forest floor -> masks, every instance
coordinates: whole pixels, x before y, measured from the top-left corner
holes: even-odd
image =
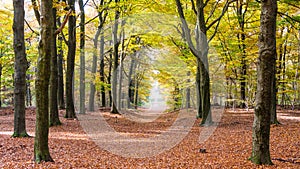
[[[50,128],[49,141],[50,153],[55,162],[50,162],[38,164],[34,163],[33,156],[34,138],[12,138],[13,124],[13,110],[8,108],[0,110],[0,168],[10,169],[13,168],[64,168],[62,169],[74,168],[162,168],[226,168],[300,168],[300,111],[282,110],[278,110],[278,119],[282,125],[272,125],[271,129],[270,148],[272,160],[275,165],[269,166],[260,166],[252,164],[248,159],[251,154],[253,111],[227,109],[223,115],[212,135],[203,143],[199,143],[199,136],[204,127],[199,127],[200,119],[197,119],[187,135],[183,140],[174,147],[154,156],[141,158],[125,157],[114,154],[98,145],[86,133],[79,120],[70,120],[63,118],[64,111],[60,111],[60,118],[63,125]],[[153,121],[145,123],[134,122],[125,118],[121,115],[111,115],[107,112],[103,111],[101,113],[110,126],[120,133],[126,133],[134,137],[144,137],[148,138],[158,134],[170,127],[178,116],[176,112],[164,114]],[[35,108],[28,108],[26,112],[26,122],[27,132],[32,136],[34,135],[35,125]],[[199,149],[205,149],[206,153],[200,152]]]

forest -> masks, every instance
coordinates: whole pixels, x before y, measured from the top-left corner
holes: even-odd
[[[300,168],[300,161],[300,1],[296,0],[123,0],[19,0],[8,1],[1,0],[0,19],[0,168],[10,169],[15,168]]]

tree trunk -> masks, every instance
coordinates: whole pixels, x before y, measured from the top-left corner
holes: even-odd
[[[50,69],[50,61],[51,55],[53,48],[53,16],[52,12],[53,12],[52,0],[41,0],[41,30],[40,35],[41,37],[39,43],[39,56],[37,64],[37,68],[35,85],[36,93],[36,127],[35,131],[34,152],[34,158],[37,163],[44,161],[53,161],[50,155],[49,150],[48,144],[49,122],[49,108],[48,110],[49,102],[49,95],[48,91],[49,87]]]
[[[24,14],[25,16],[24,7],[24,0],[13,0],[14,13],[13,26],[14,42],[13,40],[14,48],[15,59],[14,66],[14,130],[13,137],[24,137],[28,136],[26,131],[25,118],[25,103],[26,81],[26,71],[28,67],[25,50],[24,31]]]
[[[51,57],[51,66],[50,85],[50,95],[49,106],[50,112],[49,125],[52,126],[60,125],[61,123],[59,119],[58,106],[57,96],[58,92],[57,90],[58,84],[58,78],[57,57],[57,53],[56,34],[53,34],[53,43]],[[53,8],[53,31],[54,33],[57,27],[56,24],[56,8]]]
[[[80,11],[80,109],[79,113],[81,114],[85,114],[85,15],[84,11],[83,0],[79,0],[78,3],[79,3]]]
[[[117,106],[118,110],[121,110],[122,106],[122,93],[123,77],[123,61],[125,57],[125,53],[124,48],[125,48],[124,44],[125,40],[125,32],[123,27],[120,35],[121,41],[121,47],[120,62],[118,74],[119,74],[118,79],[119,77],[118,82],[118,102]]]
[[[109,62],[109,66],[108,77],[107,78],[108,84],[111,84],[111,80],[112,68],[113,64],[112,66],[112,61],[113,55],[112,57],[112,52],[110,52],[109,57],[110,55]],[[108,90],[109,98],[109,105],[111,108],[113,100],[112,99],[112,91],[111,93],[112,89],[110,88],[109,92]]]
[[[255,110],[253,126],[252,143],[252,150],[251,161],[256,164],[267,164],[271,165],[272,163],[270,156],[269,144],[270,140],[270,117],[271,107],[272,93],[273,79],[275,76],[276,52],[276,24],[277,4],[277,0],[266,0],[261,2],[261,8],[259,46],[259,53],[257,73],[257,90]]]
[[[271,108],[270,121],[271,124],[280,124],[277,118],[277,113],[276,109],[277,101],[276,93],[277,95],[276,82],[276,78],[274,75],[273,79],[272,88],[271,104]]]
[[[30,74],[27,74],[26,77],[27,80],[26,85],[26,106],[32,106],[32,98],[31,89],[30,80],[32,79]]]
[[[101,105],[102,107],[106,107],[106,98],[105,89],[104,85],[103,85],[105,82],[105,76],[104,71],[105,67],[104,60],[104,39],[103,30],[101,31],[100,44],[100,80],[103,84],[102,84],[100,89],[101,95]],[[110,65],[109,72],[112,72],[111,71],[111,59],[110,61]],[[110,84],[110,79],[108,83]],[[111,97],[111,94],[108,96]],[[112,73],[110,73],[108,73],[110,74]]]
[[[190,50],[197,59],[197,67],[200,76],[196,76],[196,87],[199,92],[199,100],[198,116],[202,113],[202,119],[201,124],[205,124],[208,125],[212,123],[210,105],[210,86],[209,77],[208,60],[207,55],[208,57],[208,44],[206,36],[207,29],[206,24],[204,17],[204,10],[205,4],[204,6],[203,0],[196,1],[197,21],[195,32],[196,32],[196,48],[192,41],[190,31],[187,23],[185,19],[183,11],[180,0],[176,0],[176,3],[179,15],[180,16],[184,33],[184,36],[190,49]]]
[[[116,114],[118,114],[119,113],[117,109],[117,72],[119,64],[118,65],[119,57],[118,51],[119,43],[117,35],[118,33],[118,29],[119,23],[118,25],[118,20],[120,16],[120,12],[117,10],[116,9],[115,15],[115,19],[113,27],[112,37],[113,41],[113,54],[114,58],[113,69],[113,79],[111,84],[112,86],[112,97],[113,101],[112,104],[111,113]],[[115,0],[116,3],[118,3],[118,0]]]
[[[201,97],[202,99],[201,95],[200,80],[201,82],[200,77],[200,66],[201,60],[197,58],[197,65],[196,80],[196,87],[197,101],[198,105],[197,103],[197,118],[202,118],[202,102]]]
[[[75,14],[71,14],[69,17],[68,26],[68,35],[69,33],[68,42],[68,51],[67,62],[66,81],[66,113],[65,117],[68,118],[76,118],[74,105],[73,94],[73,88],[74,68],[75,57],[76,47],[76,16]],[[68,0],[68,3],[73,12],[75,13],[75,0]]]
[[[63,39],[61,35],[59,35],[58,38],[58,46],[57,44],[58,52],[58,65],[57,63],[58,69],[58,103],[59,109],[65,109],[65,105],[64,92],[63,70],[63,54],[62,43]],[[60,27],[60,24],[59,25]]]
[[[94,46],[93,53],[92,70],[91,71],[93,78],[91,82],[90,83],[90,87],[89,104],[89,111],[95,111],[95,94],[96,90],[95,85],[95,76],[97,68],[97,53],[98,43],[98,39],[100,35],[100,31],[99,26],[94,37],[93,42]]]
[[[132,57],[131,60],[129,71],[128,78],[128,92],[127,107],[128,109],[132,108],[132,104],[134,103],[134,84],[132,78],[133,73],[135,68],[135,61],[137,58],[135,57],[139,55],[138,52],[135,52]]]
[[[238,40],[239,44],[238,46],[241,53],[241,63],[240,82],[240,98],[241,102],[240,105],[241,108],[245,108],[246,106],[246,79],[247,71],[246,52],[246,46],[245,42],[246,38],[245,31],[245,12],[247,12],[248,4],[248,2],[244,2],[243,0],[237,0],[236,3],[236,9],[237,17],[240,29],[240,31],[237,35]],[[245,9],[244,7],[245,5]]]
[[[191,107],[190,101],[191,97],[190,88],[189,85],[186,89],[186,106],[185,106],[187,109]],[[189,70],[187,73],[188,80],[187,81],[188,86],[190,83],[190,79],[189,78],[191,73]]]

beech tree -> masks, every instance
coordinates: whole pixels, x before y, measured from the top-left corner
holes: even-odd
[[[53,23],[53,7],[52,0],[41,0],[41,5],[40,9],[41,13],[40,20],[40,26],[41,26],[39,46],[38,47],[39,51],[39,55],[37,63],[37,68],[35,84],[36,100],[36,124],[34,146],[34,159],[38,164],[42,161],[53,161],[50,155],[48,144],[49,124],[49,91],[50,65],[51,61],[50,60],[53,50],[53,37],[54,32]]]
[[[118,20],[120,16],[120,12],[119,9],[116,9],[115,12],[115,20],[113,26],[112,38],[113,40],[113,54],[114,58],[113,63],[113,78],[111,83],[112,85],[112,100],[113,98],[112,104],[111,113],[115,114],[119,113],[117,109],[117,72],[119,71],[117,71],[119,64],[119,55],[118,50],[120,42],[118,40],[118,29],[119,25]],[[115,3],[118,3],[119,1],[120,0],[115,0]],[[117,5],[116,8],[118,8]]]
[[[79,0],[78,2],[80,9],[80,109],[79,113],[84,114],[85,112],[85,14],[83,0]]]
[[[190,30],[187,23],[180,0],[175,0],[176,2],[177,10],[182,24],[183,36],[187,43],[192,54],[196,57],[197,63],[196,85],[198,102],[198,111],[197,109],[198,117],[202,118],[201,124],[211,124],[212,122],[211,110],[210,95],[210,80],[209,73],[208,54],[209,48],[208,44],[210,40],[214,38],[218,29],[219,24],[221,20],[228,8],[230,3],[234,2],[236,0],[230,0],[232,1],[227,0],[220,15],[209,23],[208,22],[211,18],[217,8],[212,8],[208,17],[205,19],[205,7],[207,7],[209,0],[205,1],[201,0],[196,0],[196,5],[194,1],[195,0],[191,0],[192,8],[196,16],[196,20],[195,37],[196,44],[193,44]],[[207,37],[207,31],[214,28],[213,33],[208,39]],[[216,6],[219,2],[218,0]]]
[[[24,17],[25,13],[24,8],[24,0],[13,0],[14,13],[13,26],[14,42],[13,40],[14,48],[15,59],[14,66],[14,72],[15,70],[14,77],[14,130],[13,137],[24,137],[28,136],[26,131],[25,118],[25,103],[26,81],[26,71],[28,67],[28,63],[26,57],[25,49],[24,30]]]
[[[72,9],[72,13],[69,17],[68,26],[68,50],[67,61],[66,80],[66,112],[65,117],[68,118],[74,118],[76,117],[75,112],[73,96],[73,85],[74,67],[75,63],[76,43],[76,25],[75,6],[75,0],[68,0],[68,4],[71,11]]]
[[[56,20],[57,12],[56,8],[53,8],[53,33],[53,43],[51,57],[51,66],[50,85],[50,93],[49,108],[50,112],[49,121],[49,125],[52,126],[60,125],[61,123],[59,118],[58,105],[58,81],[58,61],[57,56],[58,58],[57,51],[57,35],[55,32],[57,28]]]
[[[253,126],[252,143],[252,150],[251,161],[256,164],[272,164],[270,156],[269,144],[270,140],[270,118],[271,114],[273,85],[275,76],[276,52],[276,24],[277,4],[277,0],[262,0],[261,3],[260,30],[259,43],[259,52],[257,72],[257,90],[255,110]]]

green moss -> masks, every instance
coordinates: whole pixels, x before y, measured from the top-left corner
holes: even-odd
[[[17,138],[17,137],[21,138],[26,137],[32,137],[26,133],[26,131],[25,131],[21,133],[18,133],[14,132],[12,136],[13,138]]]

